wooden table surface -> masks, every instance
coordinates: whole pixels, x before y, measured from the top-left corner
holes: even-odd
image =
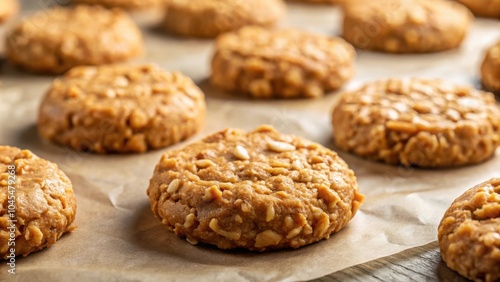
[[[383,281],[385,282],[390,281],[424,281],[465,282],[470,280],[463,278],[457,273],[447,267],[440,257],[439,249],[437,241],[427,245],[407,250],[403,252],[387,257],[349,268],[315,280],[316,281],[329,282],[364,281],[362,282]]]

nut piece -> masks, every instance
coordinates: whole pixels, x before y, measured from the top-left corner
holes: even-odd
[[[167,191],[167,193],[172,194],[177,192],[180,186],[180,181],[177,179],[173,179],[168,186]]]
[[[271,230],[267,230],[256,235],[255,244],[254,246],[257,248],[261,248],[273,245],[278,245],[283,237],[279,234]]]
[[[246,160],[250,159],[250,157],[246,149],[240,145],[237,145],[234,151],[234,156],[239,159],[242,160]]]
[[[189,228],[194,224],[196,217],[193,213],[191,213],[187,216],[186,217],[184,225],[185,228]]]
[[[292,151],[296,149],[297,148],[293,145],[288,143],[276,141],[268,141],[268,148],[276,152],[283,152]]]
[[[215,232],[220,235],[225,237],[229,239],[236,240],[240,239],[241,235],[241,233],[240,231],[236,231],[230,232],[220,229],[218,225],[218,220],[214,218],[210,221],[209,227]]]

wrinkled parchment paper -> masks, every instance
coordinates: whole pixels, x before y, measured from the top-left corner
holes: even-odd
[[[0,143],[29,149],[38,155],[58,164],[72,180],[77,197],[77,231],[65,235],[52,247],[17,260],[17,275],[9,275],[5,264],[0,265],[0,280],[23,281],[284,281],[307,280],[323,276],[339,270],[431,242],[436,240],[437,226],[445,210],[455,198],[467,189],[494,176],[500,176],[500,149],[493,159],[483,164],[468,167],[435,171],[399,168],[364,160],[345,153],[340,153],[357,175],[361,190],[366,196],[366,201],[354,219],[339,233],[326,240],[300,249],[262,253],[239,251],[223,251],[207,246],[193,246],[168,231],[152,215],[145,192],[155,165],[164,150],[138,155],[85,155],[41,141],[36,132],[37,111],[40,100],[54,77],[25,74],[2,61],[0,76]],[[150,27],[143,27],[148,54],[137,62],[155,62],[169,70],[179,70],[193,78],[207,94],[208,116],[202,132],[185,142],[169,149],[177,148],[200,138],[205,135],[227,127],[237,127],[249,130],[263,123],[271,124],[281,131],[303,136],[334,149],[329,115],[338,93],[316,100],[280,101],[253,101],[228,95],[211,88],[207,82],[212,44],[210,40],[181,39],[167,36]],[[477,84],[477,73],[483,50],[500,36],[500,21],[480,19],[473,24],[470,35],[461,49],[438,54],[401,56],[364,52],[358,53],[356,78],[347,85],[345,89],[355,88],[365,81],[396,76],[440,77],[461,83]],[[340,33],[340,13],[337,9],[318,6],[289,5],[288,20],[283,24],[330,35]]]

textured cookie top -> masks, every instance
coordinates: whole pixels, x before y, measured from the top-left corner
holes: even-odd
[[[500,246],[500,178],[494,178],[472,188],[456,199],[446,212],[440,224],[438,232],[438,238],[440,242],[441,254],[448,266],[463,275],[473,280],[478,279],[486,281],[498,281],[500,278]]]
[[[63,172],[54,164],[38,157],[29,151],[7,146],[0,146],[0,227],[0,242],[5,243],[0,246],[0,257],[4,257],[8,251],[7,241],[3,239],[10,237],[7,228],[9,224],[8,201],[11,195],[10,191],[15,191],[15,212],[17,223],[16,254],[26,255],[30,252],[40,249],[45,245],[53,244],[56,239],[51,236],[60,235],[64,232],[73,228],[68,226],[74,221],[76,205],[71,182]],[[12,171],[16,179],[12,181]],[[16,190],[8,189],[9,185]],[[11,166],[16,166],[13,171]]]
[[[1,23],[6,20],[18,11],[19,7],[19,5],[18,0],[2,0],[0,7],[0,23]]]
[[[292,29],[269,30],[258,27],[245,27],[235,32],[225,34],[217,38],[216,49],[222,52],[230,52],[236,55],[247,56],[253,56],[267,59],[285,61],[292,63],[296,63],[307,69],[317,69],[319,73],[325,72],[324,67],[333,68],[345,64],[350,64],[355,56],[355,52],[353,47],[342,39],[334,37],[328,37]]]
[[[39,117],[39,131],[42,137],[63,145],[69,145],[78,150],[89,150],[96,153],[136,153],[167,146],[189,137],[197,131],[202,124],[205,114],[205,102],[203,93],[191,79],[179,73],[169,73],[154,65],[131,66],[119,65],[107,65],[98,67],[75,67],[60,78],[55,80],[42,101]]]
[[[141,32],[133,21],[125,12],[118,9],[109,10],[99,6],[87,6],[83,5],[70,8],[56,7],[38,12],[26,19],[7,34],[8,59],[30,70],[57,73],[61,73],[74,66],[81,65],[99,65],[127,59],[139,55],[142,51],[142,39]]]
[[[392,79],[381,81],[369,82],[356,91],[343,93],[333,113],[334,140],[340,148],[366,158],[398,165],[432,168],[441,167],[449,167],[480,163],[492,157],[500,143],[500,109],[496,104],[493,94],[439,80],[425,79]]]
[[[318,144],[290,135],[282,135],[269,126],[262,126],[249,133],[240,130],[228,129],[207,137],[180,150],[168,152],[163,155],[151,180],[148,192],[153,212],[178,234],[184,234],[191,241],[199,241],[214,244],[223,249],[241,247],[259,251],[287,247],[295,248],[328,237],[332,232],[340,230],[355,214],[363,198],[358,192],[358,188],[354,174],[337,154]]]
[[[70,8],[55,7],[48,10],[40,11],[23,21],[14,31],[21,33],[27,37],[41,37],[57,41],[62,41],[70,48],[79,43],[78,39],[86,41],[87,43],[102,44],[111,44],[116,42],[111,41],[112,39],[131,40],[136,40],[135,35],[130,38],[131,31],[136,31],[137,27],[127,14],[117,9],[110,10],[97,6],[88,6],[83,5]],[[102,40],[109,36],[108,41],[104,43]],[[106,47],[114,48],[111,45]]]
[[[366,22],[373,22],[374,28],[386,27],[390,27],[404,32],[406,27],[418,27],[424,29],[437,29],[446,31],[449,27],[455,27],[457,23],[463,23],[470,22],[472,18],[466,8],[459,4],[448,1],[407,0],[380,0],[378,1],[364,0],[348,2],[343,6],[346,17]]]
[[[491,125],[495,127],[497,134],[500,134],[500,110],[496,104],[494,96],[490,93],[475,90],[470,87],[457,85],[440,80],[420,79],[393,79],[369,83],[357,90],[343,95],[338,107],[350,112],[358,112],[357,121],[361,124],[385,124],[387,129],[413,133],[420,131],[429,131],[433,132],[446,129],[460,125]]]
[[[345,3],[344,10],[343,37],[355,46],[364,49],[398,53],[410,53],[435,52],[447,50],[458,47],[466,35],[473,17],[470,11],[463,6],[452,1],[445,1],[439,0],[430,2],[425,0],[382,0],[378,1],[360,0]]]
[[[285,11],[285,3],[281,0],[254,0],[250,1],[246,0],[192,0],[188,1],[182,0],[170,0],[167,6],[173,9],[182,9],[186,11],[190,11],[194,14],[200,15],[203,14],[207,15],[210,13],[214,13],[218,15],[232,18],[236,21],[241,21],[247,19],[251,19],[252,22],[264,24],[270,22],[274,22],[277,17],[282,17],[276,15],[283,15]]]
[[[166,0],[72,0],[77,3],[89,4],[102,5],[108,7],[118,7],[126,9],[143,9],[158,6]]]
[[[179,73],[170,73],[163,70],[155,65],[141,65],[137,66],[119,65],[107,65],[96,67],[77,67],[73,68],[60,78],[55,80],[51,88],[48,93],[48,98],[66,100],[79,100],[82,102],[89,102],[102,104],[107,103],[113,104],[119,101],[125,102],[133,100],[139,101],[154,100],[163,100],[173,96],[180,100],[189,99],[198,99],[203,98],[203,94],[195,85],[191,79]]]

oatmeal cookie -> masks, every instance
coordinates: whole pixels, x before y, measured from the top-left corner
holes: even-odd
[[[270,126],[261,126],[250,133],[235,129],[227,129],[209,136],[182,149],[165,153],[156,167],[147,192],[153,212],[168,228],[191,243],[201,242],[215,245],[221,249],[242,248],[258,251],[286,248],[297,248],[326,238],[343,228],[355,214],[364,197],[359,192],[354,173],[337,154],[320,145],[292,135],[282,135]]]
[[[18,256],[26,256],[31,253],[53,245],[63,233],[72,231],[77,228],[72,224],[74,220],[76,211],[76,202],[72,185],[69,179],[55,164],[38,157],[29,151],[7,146],[0,146],[0,256],[4,259],[11,259],[11,252]]]
[[[422,0],[356,0],[344,4],[343,37],[357,48],[393,53],[414,53],[437,52],[456,48],[460,45],[467,33],[473,17],[469,10],[460,4],[450,1],[438,0],[434,1]]]
[[[142,53],[142,36],[139,29],[126,13],[117,9],[108,10],[99,6],[79,6],[72,8],[56,7],[48,10],[40,11],[25,20],[7,34],[7,58],[12,63],[30,71],[46,73],[61,73],[74,66],[83,65],[98,65],[126,60]]]
[[[184,36],[202,37],[211,38],[225,32],[231,31],[247,25],[271,26],[283,18],[285,11],[285,3],[281,0],[188,0],[170,0],[167,6],[167,12],[163,24],[164,29],[168,32]]]
[[[254,98],[314,98],[322,96],[327,92],[339,88],[354,75],[354,60],[356,55],[353,47],[341,38],[332,38],[292,29],[285,29],[272,31],[257,27],[245,27],[237,31],[222,35],[217,39],[215,51],[212,61],[212,71],[211,80],[212,84],[224,90],[248,95]]]
[[[464,5],[470,9],[475,15],[485,17],[500,18],[500,0],[456,0],[460,3]]]
[[[19,8],[19,4],[18,0],[2,0],[1,4],[0,5],[0,23],[4,22],[18,12]]]
[[[442,258],[449,268],[453,269],[463,276],[476,281],[485,281],[489,282],[500,281],[500,178],[495,178],[480,184],[467,191],[453,202],[441,221],[438,230],[438,239]]]
[[[89,151],[93,153],[138,153],[171,145],[189,137],[199,131],[205,116],[205,105],[204,94],[189,78],[179,73],[168,73],[153,65],[131,66],[110,65],[97,67],[77,67],[70,70],[61,78],[56,80],[46,94],[40,108],[38,128],[41,136],[60,145],[69,146],[78,151]]]
[[[481,67],[481,76],[483,85],[490,90],[497,93],[500,93],[500,41],[499,41],[487,51],[487,52]]]
[[[493,156],[500,143],[500,110],[492,93],[474,90],[470,87],[460,86],[440,80],[422,79],[392,79],[388,80],[371,82],[355,91],[344,93],[333,112],[334,140],[338,147],[365,158],[397,165],[431,168],[442,167],[449,167],[480,163]]]
[[[158,7],[167,2],[169,0],[73,0],[73,2],[83,4],[97,5],[101,5],[110,8],[121,8],[129,10],[146,9],[151,8]]]
[[[299,2],[303,3],[318,4],[329,4],[333,5],[340,4],[344,3],[346,0],[289,0],[289,2],[295,2],[299,3]]]

